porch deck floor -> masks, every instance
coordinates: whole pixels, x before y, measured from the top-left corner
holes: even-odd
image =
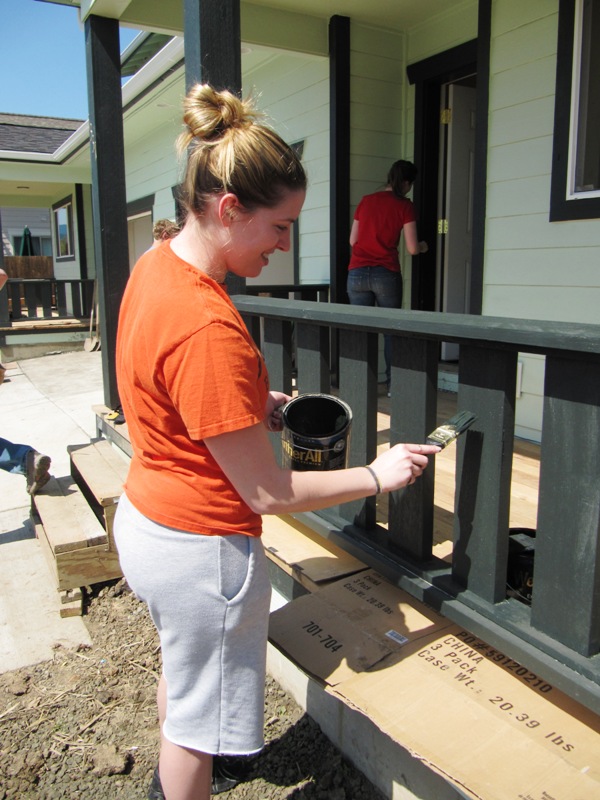
[[[510,527],[536,528],[538,495],[540,456],[540,445],[521,439],[515,439],[511,489],[511,504],[509,522]],[[451,557],[452,545],[455,483],[456,445],[451,445],[435,457],[434,532],[434,554],[441,558]],[[378,449],[386,447],[389,434],[390,399],[384,394],[378,398],[378,432],[379,440]],[[438,424],[456,413],[457,396],[454,392],[438,391],[437,412]],[[387,518],[387,496],[383,496],[378,506],[378,522]]]

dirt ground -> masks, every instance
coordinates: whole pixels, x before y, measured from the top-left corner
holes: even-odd
[[[92,587],[85,594],[85,619],[93,644],[75,651],[57,648],[52,661],[0,675],[0,800],[105,800],[146,798],[147,788],[158,759],[158,732],[155,693],[160,670],[160,653],[156,633],[145,608],[121,581]],[[272,679],[267,679],[265,708],[265,747],[261,754],[249,760],[248,780],[220,796],[225,800],[269,800],[311,798],[315,800],[383,800],[383,795],[340,755],[318,727]]]

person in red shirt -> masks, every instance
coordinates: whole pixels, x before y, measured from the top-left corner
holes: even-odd
[[[261,537],[261,515],[313,510],[393,490],[415,482],[438,447],[417,444],[395,445],[366,466],[316,473],[280,468],[267,431],[282,430],[280,407],[291,397],[270,389],[266,364],[224,287],[227,271],[244,278],[259,276],[276,250],[288,251],[291,231],[305,200],[306,176],[297,153],[261,121],[253,105],[231,93],[199,84],[191,88],[184,102],[185,131],[179,145],[188,158],[183,186],[186,216],[181,232],[143,254],[132,271],[121,303],[117,341],[117,374],[120,399],[128,427],[133,453],[124,493],[119,500],[114,529],[121,567],[131,589],[147,604],[160,636],[163,670],[157,693],[161,739],[159,762],[148,793],[150,800],[206,800],[225,785],[214,781],[212,758],[254,754],[263,748],[265,670],[271,587]]]
[[[412,187],[417,175],[417,169],[411,161],[399,160],[392,165],[388,173],[386,186],[383,190],[364,196],[357,206],[351,231],[350,242],[352,249],[347,282],[347,293],[351,304],[387,308],[401,308],[403,291],[402,278],[398,249],[402,232],[407,251],[412,255],[428,252],[427,242],[418,240],[416,218],[413,203],[406,196]],[[384,338],[384,354],[386,365],[386,379],[389,396],[390,373],[390,353],[391,339],[387,334]]]

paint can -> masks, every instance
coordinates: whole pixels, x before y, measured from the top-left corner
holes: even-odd
[[[348,461],[352,413],[350,407],[338,398],[327,394],[307,393],[299,395],[288,402],[282,409],[282,464],[284,468],[300,471],[325,471],[347,467]]]

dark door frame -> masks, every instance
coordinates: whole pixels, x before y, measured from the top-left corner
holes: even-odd
[[[477,93],[473,228],[471,284],[469,314],[481,314],[482,306],[487,165],[488,110],[489,106],[489,65],[491,18],[491,0],[480,0],[478,18],[478,38],[408,66],[407,73],[409,82],[415,85],[415,126],[414,159],[419,171],[419,177],[412,193],[419,220],[419,237],[429,243],[429,253],[420,256],[418,267],[412,271],[411,292],[411,309],[435,311],[437,221],[439,144],[441,88],[444,84],[460,80],[471,74],[477,73]]]

